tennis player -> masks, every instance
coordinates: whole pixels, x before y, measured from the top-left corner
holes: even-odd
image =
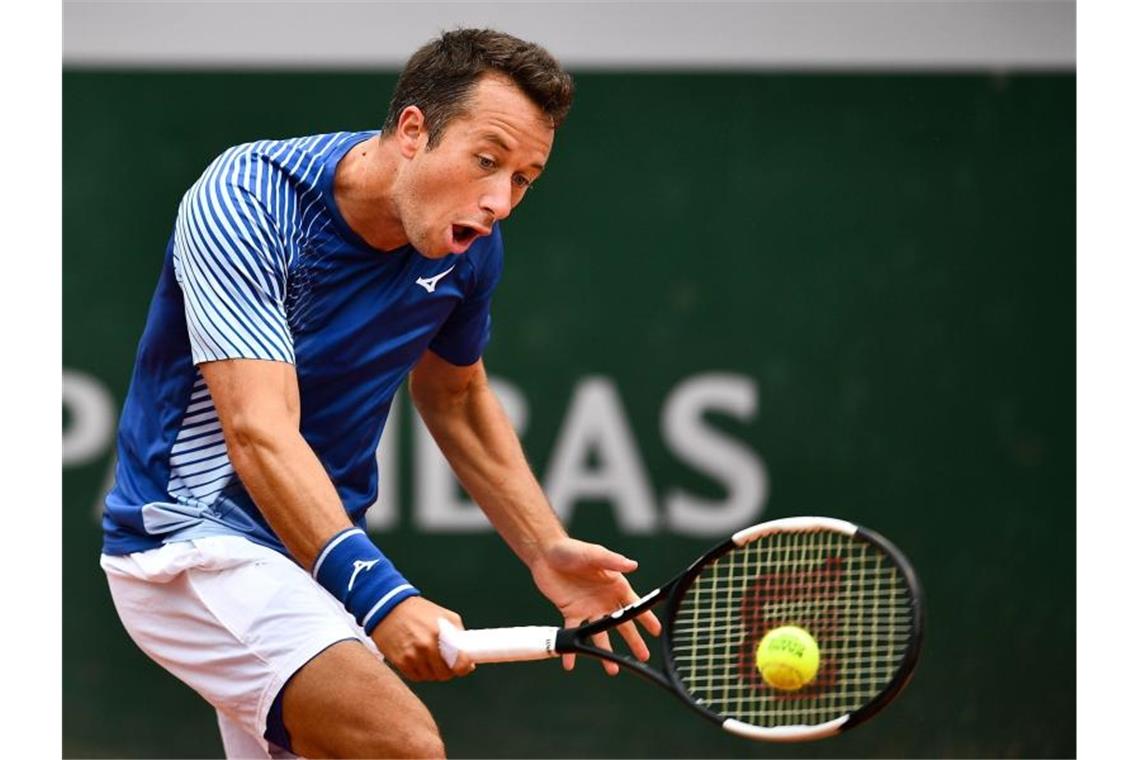
[[[468,29],[445,33],[413,54],[398,82],[382,131],[338,133],[238,145],[219,156],[183,197],[141,341],[119,431],[116,482],[106,499],[102,563],[121,622],[140,649],[214,705],[229,757],[437,757],[445,750],[430,713],[394,671],[412,680],[446,680],[474,669],[463,657],[449,669],[437,650],[439,619],[462,626],[459,615],[428,600],[360,529],[378,490],[375,453],[394,393],[408,375],[415,405],[461,481],[570,625],[637,600],[625,576],[637,563],[601,546],[568,538],[533,476],[510,423],[489,387],[481,356],[490,336],[490,306],[504,261],[500,227],[542,172],[573,97],[572,80],[546,50],[504,33]],[[620,633],[637,658],[650,654],[632,621]],[[655,636],[661,625],[649,612],[639,622]]]

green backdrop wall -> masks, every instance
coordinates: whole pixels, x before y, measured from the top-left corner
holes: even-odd
[[[712,532],[669,519],[670,502],[682,493],[715,505],[745,498],[736,522],[815,512],[859,521],[891,537],[915,562],[928,595],[928,639],[915,679],[895,704],[850,735],[806,746],[759,746],[721,734],[658,691],[626,675],[609,681],[593,663],[567,676],[553,663],[486,667],[461,682],[415,687],[436,715],[452,753],[463,756],[1072,756],[1075,750],[1075,75],[589,74],[578,76],[579,96],[546,175],[506,225],[507,270],[498,293],[488,367],[526,401],[523,439],[537,472],[544,475],[587,387],[612,390],[604,413],[631,426],[626,450],[646,473],[641,496],[582,495],[567,514],[572,532],[641,559],[635,583],[650,588],[713,542]],[[378,126],[395,78],[392,74],[64,72],[64,281],[65,436],[85,438],[64,465],[64,749],[67,756],[219,756],[213,711],[134,648],[115,617],[98,563],[97,506],[113,454],[106,421],[118,410],[178,199],[214,155],[238,141]],[[383,473],[392,493],[375,537],[411,579],[474,626],[557,620],[495,534],[424,519],[424,462],[404,408]],[[713,373],[751,389],[756,409],[709,408],[698,423],[735,449],[752,472],[752,492],[699,462],[661,431],[678,385]],[[609,471],[613,450],[587,451],[580,468]]]

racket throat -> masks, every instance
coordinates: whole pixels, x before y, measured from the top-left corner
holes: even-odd
[[[553,652],[560,655],[565,654],[570,654],[578,651],[579,647],[576,642],[573,629],[559,629],[554,638],[553,647]]]

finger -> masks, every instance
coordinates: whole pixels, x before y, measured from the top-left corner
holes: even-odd
[[[621,634],[632,654],[640,661],[647,661],[650,657],[650,653],[646,644],[636,626],[632,621],[628,621],[618,626],[618,630]]]
[[[454,662],[449,666],[444,658],[440,655],[440,660],[448,671],[448,681],[451,677],[458,676],[462,677],[474,672],[476,665],[465,652],[458,651]],[[443,617],[456,628],[461,631],[465,629],[461,617],[456,613],[450,610],[442,609]]]
[[[568,672],[574,669],[576,662],[576,656],[572,653],[561,656],[563,670]],[[576,622],[574,622],[570,619],[565,619],[565,627],[569,629],[586,622],[584,620]]]
[[[445,663],[440,656],[433,661],[432,666],[433,673],[438,681],[447,681],[456,677],[457,673],[447,666],[446,661]]]
[[[470,669],[470,660],[465,654],[459,654],[456,661],[457,667],[462,660],[463,671],[454,670],[449,666],[439,650],[438,643],[422,652],[422,662],[430,672],[432,680],[441,681],[447,681],[452,679],[461,672],[465,675]]]
[[[474,671],[476,666],[469,656],[460,652],[450,670],[454,675],[465,676]]]
[[[662,625],[658,618],[651,610],[647,610],[639,615],[635,618],[647,632],[656,637],[661,635],[662,629]]]
[[[418,663],[411,661],[408,661],[397,664],[397,669],[408,679],[415,682],[427,680],[425,672],[419,667]]]
[[[439,679],[435,668],[428,658],[416,657],[413,664],[409,666],[416,674],[417,681],[434,681]]]
[[[600,633],[594,635],[592,638],[593,643],[599,648],[608,652],[613,652],[612,647],[610,643],[608,633]],[[601,663],[607,675],[616,676],[620,670],[617,664],[607,660],[602,660]]]
[[[622,573],[628,573],[637,569],[638,563],[634,560],[612,551],[598,544],[589,544],[586,556],[590,563],[603,569],[615,571]]]

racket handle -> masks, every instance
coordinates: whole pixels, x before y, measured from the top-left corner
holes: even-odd
[[[528,626],[467,630],[460,630],[441,617],[438,621],[439,629],[439,646],[441,654],[449,667],[453,667],[460,653],[465,654],[475,663],[489,663],[546,659],[559,656],[555,649],[555,639],[559,628],[551,626]]]

